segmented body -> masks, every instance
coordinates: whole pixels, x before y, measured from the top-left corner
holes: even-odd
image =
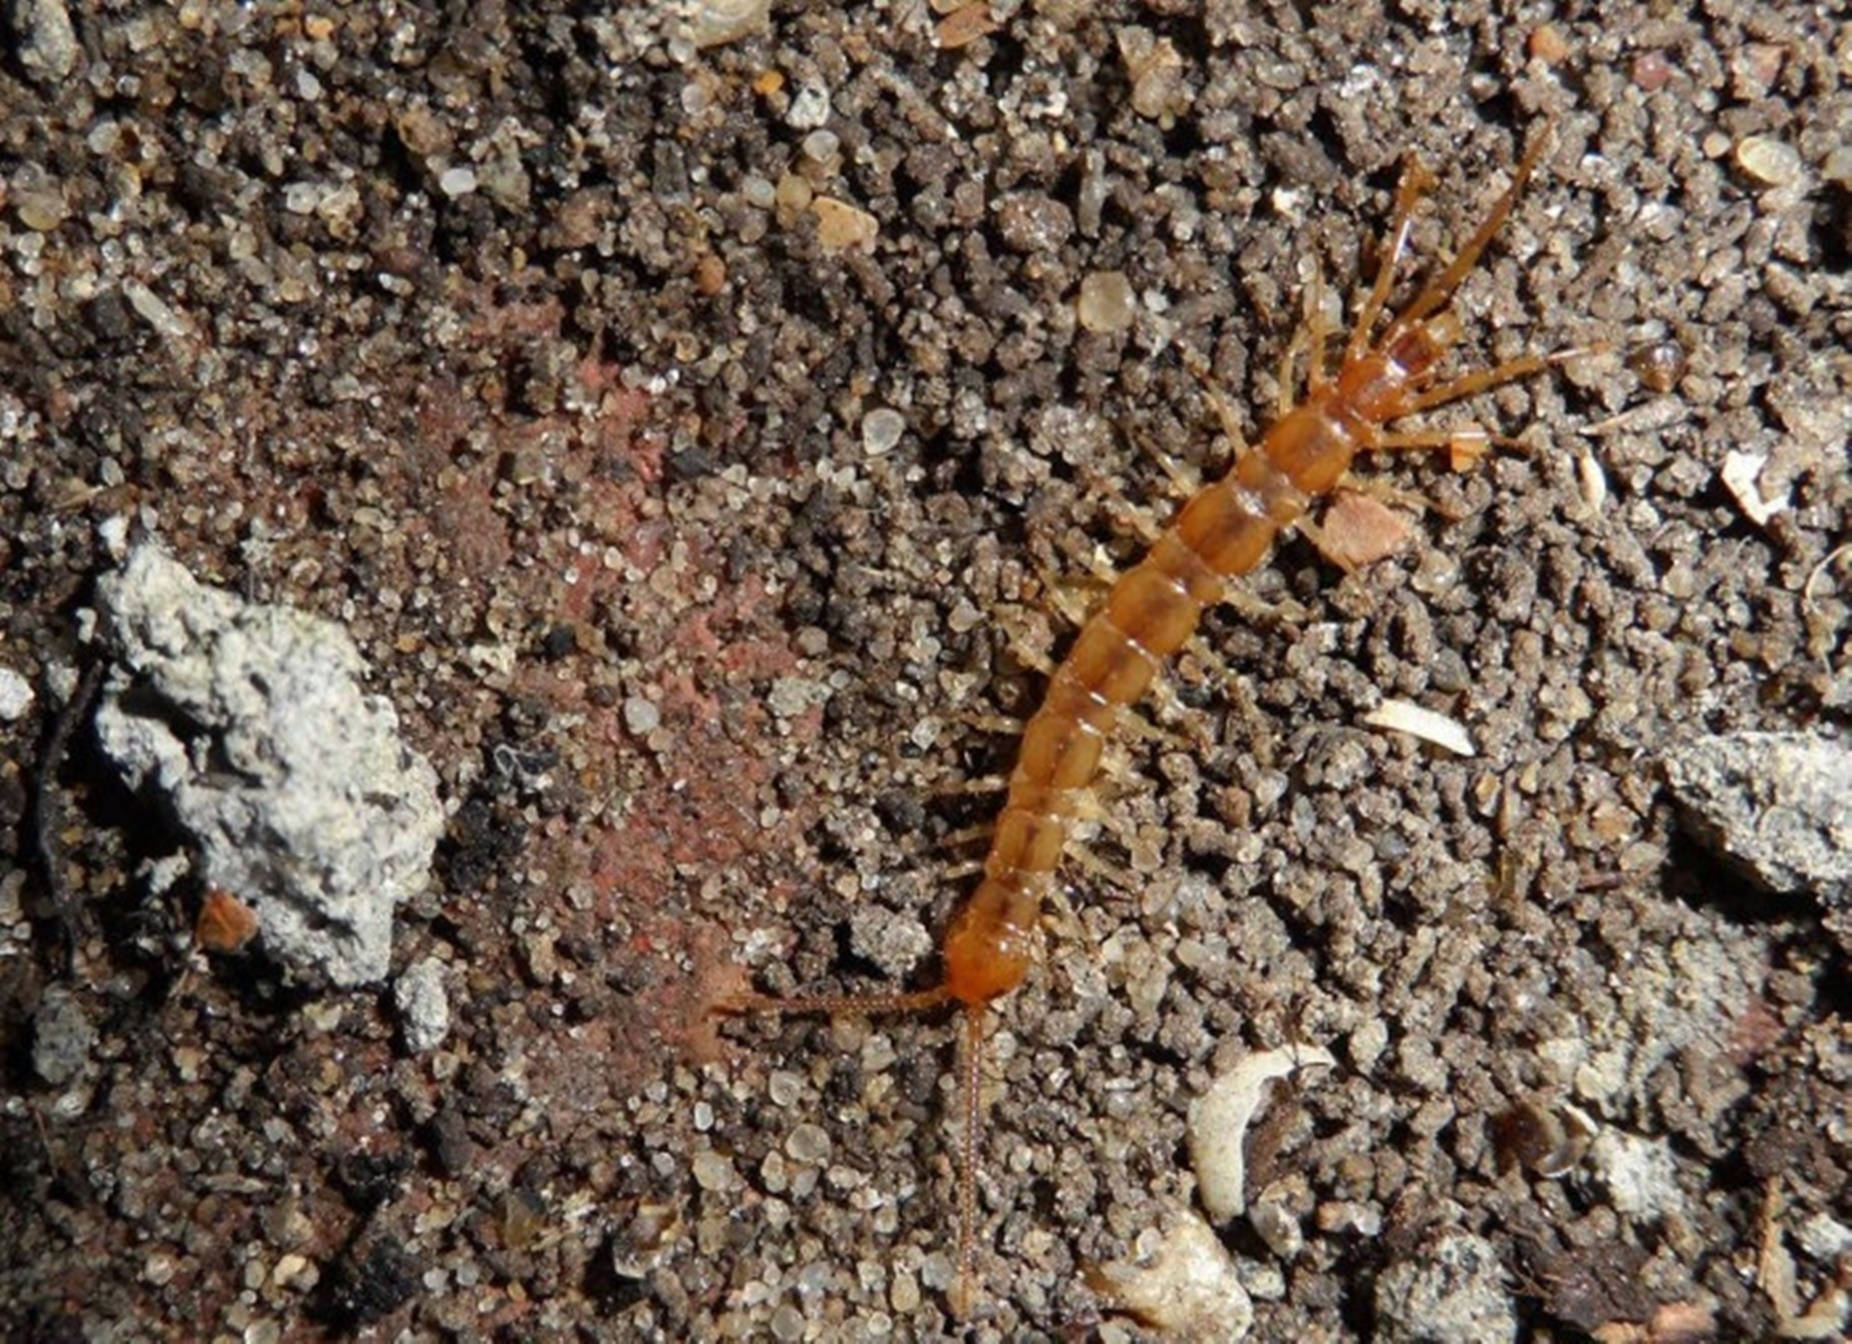
[[[979,886],[950,922],[943,944],[943,982],[935,988],[904,994],[753,997],[725,1005],[731,1011],[863,1013],[910,1011],[955,1002],[966,1010],[965,1147],[960,1187],[960,1299],[968,1298],[974,1222],[978,1084],[985,1006],[1021,983],[1033,960],[1034,932],[1075,822],[1092,786],[1117,715],[1143,697],[1163,663],[1194,633],[1206,608],[1221,599],[1227,580],[1249,573],[1266,558],[1276,538],[1343,479],[1357,453],[1376,448],[1483,446],[1497,436],[1478,430],[1393,435],[1385,426],[1398,418],[1526,376],[1573,352],[1525,357],[1436,383],[1437,366],[1462,329],[1447,303],[1508,214],[1543,149],[1541,137],[1522,158],[1510,187],[1455,257],[1372,339],[1407,239],[1412,211],[1427,181],[1417,167],[1406,173],[1374,281],[1334,373],[1325,369],[1322,308],[1314,301],[1306,330],[1310,352],[1305,395],[1281,414],[1254,448],[1240,450],[1229,473],[1192,496],[1140,563],[1117,580],[1052,677],[1045,699],[1026,727]],[[1226,431],[1239,438],[1232,415],[1218,402]]]
[[[1225,580],[1249,573],[1265,559],[1279,533],[1301,519],[1313,501],[1330,490],[1374,431],[1332,388],[1288,413],[1225,477],[1196,494],[1139,565],[1121,576],[1055,672],[1043,703],[1028,723],[986,863],[984,880],[949,928],[944,947],[949,996],[967,1005],[981,1004],[1019,983],[1029,964],[1028,938],[1062,857],[1069,831],[1097,774],[1104,746],[1120,710],[1140,700],[1167,658],[1191,637],[1207,608],[1222,598]]]

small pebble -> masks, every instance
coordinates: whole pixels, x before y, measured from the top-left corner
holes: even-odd
[[[802,1093],[802,1080],[800,1076],[787,1070],[777,1070],[771,1073],[768,1082],[768,1093],[775,1106],[788,1107],[794,1104]]]
[[[841,146],[840,136],[825,128],[810,132],[804,139],[802,148],[806,157],[820,164],[829,163],[837,157]]]
[[[802,1339],[804,1330],[804,1318],[802,1313],[788,1302],[775,1309],[770,1322],[770,1330],[773,1337],[788,1344]]]
[[[35,232],[48,233],[58,228],[68,214],[62,195],[54,188],[20,190],[14,195],[13,204],[20,221]]]
[[[33,1065],[40,1077],[53,1086],[62,1086],[76,1078],[85,1068],[97,1034],[76,995],[62,985],[55,985],[44,992],[34,1019]]]
[[[831,1142],[827,1131],[813,1123],[802,1123],[795,1127],[787,1137],[784,1150],[792,1160],[812,1165],[822,1163],[830,1154]]]
[[[917,1279],[910,1273],[904,1270],[897,1270],[894,1275],[889,1297],[890,1305],[896,1312],[910,1313],[918,1308],[922,1299]]]
[[[715,297],[725,288],[727,277],[726,265],[721,258],[710,253],[703,256],[695,265],[693,277],[697,291],[705,297]]]
[[[438,183],[439,188],[447,197],[456,198],[471,194],[476,190],[478,183],[476,173],[470,167],[454,167],[444,171],[439,178]]]
[[[1798,180],[1803,172],[1802,160],[1798,152],[1790,145],[1774,137],[1757,135],[1744,138],[1736,147],[1737,162],[1744,171],[1761,182],[1773,186],[1788,185]]]
[[[122,280],[121,290],[131,307],[159,334],[170,339],[178,339],[188,335],[188,327],[169,305],[138,279],[131,277]]]
[[[10,16],[13,33],[18,42],[16,59],[29,75],[49,84],[65,79],[74,69],[82,51],[66,6],[59,0],[14,0]]]
[[[660,713],[654,702],[639,696],[630,696],[624,702],[622,711],[626,728],[634,735],[643,736],[655,730],[661,724]]]
[[[869,412],[862,421],[862,433],[865,452],[871,456],[881,456],[891,451],[898,442],[906,427],[905,419],[900,413],[888,408],[879,408]]]
[[[413,1054],[423,1053],[442,1043],[450,1028],[450,1015],[444,983],[442,962],[432,956],[412,964],[398,979],[394,991],[406,1048]]]
[[[8,668],[0,668],[0,719],[11,723],[21,718],[31,706],[34,696],[31,686],[20,674]]]
[[[809,207],[814,196],[814,190],[809,181],[800,174],[786,173],[779,180],[774,191],[774,202],[782,215],[793,219],[797,213]]]
[[[770,0],[700,0],[694,7],[691,37],[696,48],[708,48],[736,40],[757,31],[765,25]]]
[[[818,220],[817,237],[819,245],[827,252],[837,252],[855,248],[872,248],[878,232],[878,222],[872,214],[831,197],[818,197],[811,202],[810,209]]]
[[[1078,306],[1078,315],[1081,326],[1087,330],[1100,333],[1111,333],[1125,330],[1131,326],[1135,318],[1136,298],[1129,279],[1122,271],[1090,272],[1082,281]]]
[[[812,83],[803,86],[793,97],[786,115],[787,124],[798,130],[813,130],[824,126],[830,114],[830,100],[828,92],[819,85]]]
[[[1571,49],[1558,28],[1548,23],[1540,25],[1531,32],[1528,43],[1529,56],[1546,65],[1553,66],[1561,64],[1571,53]]]
[[[709,1149],[697,1153],[692,1160],[692,1173],[697,1185],[705,1191],[723,1191],[733,1184],[734,1171],[731,1162],[724,1156]]]
[[[775,715],[784,720],[803,715],[812,705],[820,704],[828,698],[828,690],[820,682],[800,677],[776,677],[767,694],[767,702]]]

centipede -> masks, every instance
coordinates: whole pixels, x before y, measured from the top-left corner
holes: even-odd
[[[1346,480],[1355,459],[1368,451],[1446,449],[1458,463],[1515,440],[1473,424],[1396,433],[1388,427],[1400,420],[1533,376],[1592,347],[1523,355],[1471,371],[1446,373],[1449,354],[1464,342],[1464,324],[1452,306],[1458,290],[1505,223],[1551,140],[1546,126],[1521,154],[1508,185],[1464,244],[1399,310],[1388,310],[1396,274],[1408,251],[1417,206],[1434,186],[1434,178],[1412,157],[1401,175],[1371,280],[1334,366],[1326,355],[1331,333],[1316,274],[1303,322],[1284,352],[1278,411],[1256,444],[1245,443],[1236,411],[1210,384],[1208,398],[1234,451],[1226,474],[1192,494],[1137,564],[1116,578],[1053,672],[1041,703],[1026,723],[977,887],[951,917],[942,937],[938,983],[910,992],[736,996],[714,1006],[727,1014],[894,1015],[954,1008],[963,1015],[962,1147],[957,1196],[957,1279],[949,1304],[955,1316],[966,1316],[975,1304],[976,1190],[984,1038],[992,1007],[1024,981],[1035,959],[1036,931],[1071,839],[1091,799],[1111,732],[1236,580],[1260,567],[1281,537]],[[1301,352],[1306,362],[1302,390],[1295,373]]]

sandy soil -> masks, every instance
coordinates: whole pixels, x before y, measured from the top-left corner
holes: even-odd
[[[1254,1050],[1317,1044],[1338,1061],[1276,1090],[1247,1139],[1247,1192],[1274,1208],[1271,1238],[1237,1218],[1218,1239],[1264,1339],[1758,1339],[1798,1316],[1832,1325],[1852,1261],[1846,954],[1810,894],[1765,895],[1678,832],[1659,761],[1686,736],[1740,729],[1843,731],[1848,711],[1847,465],[1852,45],[1814,6],[1519,5],[1245,6],[1226,0],[994,0],[987,9],[777,0],[757,31],[697,50],[670,6],[75,6],[15,5],[0,90],[0,661],[36,694],[0,731],[3,1108],[0,1125],[0,1334],[23,1339],[1069,1339],[1153,1334],[1092,1285],[1190,1207],[1189,1101]],[[1094,566],[1141,552],[1132,508],[1175,509],[1159,453],[1213,471],[1228,453],[1188,359],[1200,356],[1257,431],[1314,267],[1347,293],[1368,261],[1406,153],[1437,175],[1414,248],[1443,254],[1490,206],[1530,136],[1555,142],[1461,304],[1469,363],[1602,341],[1613,348],[1439,417],[1495,424],[1524,445],[1459,474],[1426,455],[1365,464],[1364,475],[1426,498],[1394,552],[1347,574],[1298,537],[1205,626],[1102,789],[1101,822],[1030,984],[1003,1003],[986,1073],[978,1321],[948,1320],[958,1129],[950,1023],[712,1022],[704,1006],[727,991],[922,985],[991,799],[956,786],[1007,768],[1014,742],[983,723],[1031,710]],[[102,653],[81,640],[107,519],[155,533],[204,580],[340,620],[357,639],[454,813],[430,891],[400,910],[393,967],[440,958],[454,1025],[436,1051],[405,1050],[390,993],[293,986],[262,956],[194,952],[198,889],[152,895],[137,870],[179,843],[77,727],[56,782],[58,870],[77,910],[73,965],[32,850],[34,795],[63,697]],[[1467,724],[1478,754],[1464,759],[1361,721],[1391,697]],[[79,1045],[57,1084],[34,1061],[58,1021]]]

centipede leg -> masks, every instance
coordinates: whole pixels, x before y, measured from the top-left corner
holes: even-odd
[[[976,1189],[981,1099],[982,1046],[984,1025],[982,1007],[973,1006],[966,1012],[966,1065],[964,1081],[965,1129],[958,1197],[959,1217],[957,1256],[957,1284],[951,1304],[954,1316],[961,1319],[969,1314],[974,1303],[973,1263],[975,1247]]]
[[[1312,260],[1313,272],[1309,291],[1306,329],[1308,334],[1309,358],[1307,377],[1308,396],[1315,395],[1322,391],[1329,379],[1326,364],[1326,345],[1329,332],[1324,305],[1325,297],[1322,267],[1315,252]]]
[[[1476,425],[1463,425],[1432,431],[1381,434],[1371,446],[1376,449],[1391,451],[1448,451],[1450,468],[1456,472],[1470,471],[1482,460],[1493,444],[1518,451],[1524,451],[1527,445],[1515,437],[1490,431]]]
[[[1347,574],[1356,572],[1357,564],[1345,555],[1343,549],[1331,541],[1327,532],[1309,517],[1303,517],[1295,524],[1321,556]]]
[[[1088,848],[1076,845],[1069,852],[1069,856],[1091,875],[1129,897],[1137,897],[1143,892],[1143,885],[1128,871],[1100,857]],[[1070,906],[1068,914],[1073,914]]]
[[[1284,352],[1278,379],[1277,416],[1284,418],[1297,404],[1297,384],[1294,368],[1298,354],[1304,352],[1307,359],[1306,384],[1308,396],[1317,395],[1325,386],[1328,379],[1325,356],[1328,328],[1323,307],[1324,299],[1322,268],[1314,255],[1312,280],[1308,288],[1304,320]]]
[[[1224,435],[1230,444],[1232,458],[1238,460],[1246,455],[1249,450],[1237,411],[1213,381],[1212,371],[1198,359],[1186,359],[1186,365],[1202,384],[1204,396],[1217,416]]]
[[[956,722],[981,732],[1010,737],[1021,736],[1026,721],[1019,717],[1000,714],[958,711],[949,716]]]
[[[1100,580],[1097,575],[1089,579],[1060,578],[1044,571],[1039,571],[1049,608],[1075,628],[1082,627],[1097,603],[1101,592],[1110,589],[1110,582]],[[1043,665],[1024,663],[1047,675],[1052,675],[1053,669],[1052,660],[1038,654]],[[1090,595],[1079,591],[1083,584],[1098,590]]]
[[[950,1003],[949,992],[941,986],[929,990],[877,995],[813,995],[785,997],[755,994],[732,995],[713,1004],[711,1011],[731,1015],[791,1016],[795,1015],[868,1016],[915,1013]]]
[[[945,850],[954,850],[982,842],[988,842],[995,833],[994,822],[981,822],[954,830],[939,838],[934,847]],[[982,871],[981,859],[948,866],[954,870],[962,868],[970,872]],[[949,871],[945,876],[950,880],[952,875]]]
[[[936,797],[956,797],[998,793],[1008,789],[1007,775],[993,774],[983,776],[936,783],[930,786],[929,793]]]
[[[1527,355],[1503,362],[1495,366],[1463,375],[1422,391],[1412,401],[1406,410],[1410,414],[1462,399],[1483,391],[1530,376],[1564,357],[1560,355]]]

